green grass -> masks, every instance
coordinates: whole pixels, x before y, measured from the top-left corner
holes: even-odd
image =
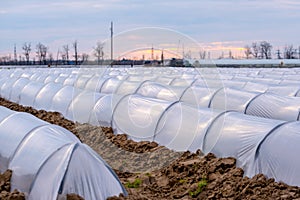
[[[207,184],[207,180],[204,178],[199,182],[198,183],[198,187],[196,191],[190,191],[189,194],[191,197],[195,197],[199,195],[202,191],[203,189]]]
[[[181,179],[180,178],[179,183],[185,183],[187,181],[185,179]]]
[[[132,182],[128,182],[124,185],[128,188],[139,188],[140,184],[141,186],[142,181],[138,178],[136,179],[131,183]]]
[[[150,174],[152,173],[147,172],[145,175],[149,177],[153,176]]]

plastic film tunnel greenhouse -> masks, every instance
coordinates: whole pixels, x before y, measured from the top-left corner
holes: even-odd
[[[292,120],[299,120],[299,113],[300,105],[298,97],[281,96],[276,94],[247,91],[242,89],[222,87],[220,88],[213,88],[198,86],[175,86],[165,85],[150,81],[137,82],[114,79],[101,79],[97,82],[92,77],[88,80],[93,80],[94,85],[96,90],[91,90],[85,89],[88,79],[84,78],[86,83],[84,89],[52,82],[46,83],[33,81],[29,81],[25,78],[2,78],[1,96],[6,99],[19,103],[23,105],[32,106],[38,109],[42,109],[61,112],[66,118],[76,121],[84,123],[91,119],[95,122],[95,113],[100,113],[98,110],[94,109],[99,99],[99,95],[104,98],[105,94],[117,97],[112,99],[119,99],[119,96],[123,96],[129,94],[139,94],[148,97],[170,101],[182,101],[194,106],[205,107],[222,110],[232,110],[261,117],[277,119],[289,121]],[[79,100],[72,102],[81,93],[85,93],[79,97],[87,100],[80,102],[88,107],[80,111],[74,110],[74,103],[78,105]],[[107,109],[114,110],[115,100],[107,106],[110,107]],[[111,120],[111,113],[103,123],[108,124]],[[83,111],[92,113],[92,116],[87,116]],[[112,80],[117,81],[114,86]],[[93,88],[92,84],[89,84],[89,88]],[[103,120],[99,120],[100,126]],[[79,113],[77,118],[74,114]],[[18,73],[18,77],[23,75]],[[78,110],[82,107],[77,106]]]
[[[90,123],[94,125],[110,126],[112,117],[112,113],[115,105],[122,96],[117,95],[96,93],[75,88],[71,86],[65,86],[55,83],[49,83],[45,84],[33,81],[17,81],[20,80],[27,80],[24,78],[18,78],[13,85],[9,80],[10,88],[5,86],[9,84],[4,84],[1,88],[1,97],[26,106],[31,106],[37,109],[43,109],[43,110],[60,112],[62,115],[71,120],[83,123]]]
[[[34,117],[31,114],[15,112],[0,106],[0,171],[1,173],[10,168],[13,172],[11,180],[11,190],[17,189],[25,193],[27,199],[51,199],[55,200],[59,197],[63,197],[67,194],[74,193],[78,194],[86,199],[105,199],[110,196],[118,195],[121,193],[127,194],[125,190],[111,168],[92,150],[87,145],[83,144],[71,133],[65,129],[58,126],[47,123]]]
[[[269,177],[273,177],[278,181],[282,181],[289,184],[300,185],[300,175],[297,169],[300,167],[300,162],[295,161],[296,153],[287,154],[283,152],[276,154],[280,147],[296,152],[299,148],[297,145],[300,139],[300,122],[289,122],[252,116],[233,111],[227,111],[223,112],[206,108],[196,108],[181,102],[175,102],[171,103],[166,101],[143,97],[138,95],[130,95],[123,98],[117,106],[113,118],[113,127],[117,133],[125,133],[132,139],[139,141],[154,141],[171,149],[178,151],[184,151],[189,150],[193,152],[199,149],[206,153],[212,152],[220,157],[235,157],[237,160],[237,165],[245,170],[245,175],[251,177],[259,173],[263,173]],[[287,145],[286,136],[291,142],[291,146]],[[284,168],[287,163],[294,163],[287,168]],[[267,158],[272,152],[274,152],[271,158]],[[275,156],[274,161],[269,160]],[[264,162],[263,166],[260,162]],[[288,147],[284,148],[286,144]]]
[[[258,173],[263,173],[280,181],[295,185],[300,185],[299,175],[297,171],[300,165],[295,159],[293,153],[289,154],[282,152],[278,153],[276,147],[284,147],[286,143],[285,138],[292,140],[291,145],[284,149],[290,150],[294,147],[294,152],[298,152],[296,145],[299,139],[299,122],[294,121],[299,119],[299,99],[293,95],[299,94],[296,87],[290,92],[274,94],[273,92],[284,90],[288,86],[283,72],[279,76],[283,79],[274,81],[269,85],[265,83],[252,84],[253,80],[263,78],[269,71],[259,71],[240,69],[239,73],[245,77],[230,74],[230,70],[224,70],[222,75],[224,79],[217,83],[212,82],[213,78],[221,76],[202,69],[208,78],[204,83],[202,78],[191,70],[187,70],[183,72],[173,70],[169,78],[164,76],[165,72],[161,70],[162,76],[146,81],[150,76],[144,76],[147,72],[159,73],[144,68],[141,72],[127,69],[109,70],[102,76],[90,76],[90,78],[75,78],[78,74],[71,71],[64,71],[71,75],[46,79],[55,81],[47,83],[36,81],[45,85],[37,92],[27,93],[35,95],[32,106],[43,105],[50,110],[58,111],[73,121],[86,122],[98,125],[112,126],[116,133],[124,133],[136,141],[154,141],[176,151],[195,151],[199,149],[206,153],[212,152],[221,157],[234,156],[237,160],[237,164],[245,169],[245,175],[252,176]],[[5,95],[9,99],[18,93],[11,87],[1,87],[1,96]],[[27,89],[33,87],[34,92],[39,87],[28,84],[34,80],[21,81]],[[15,73],[15,82],[18,78],[23,80],[22,73]],[[43,95],[54,98],[47,98],[47,103],[43,104]],[[189,79],[180,82],[180,76],[184,76]],[[135,76],[140,73],[144,74],[141,80]],[[2,76],[1,83],[5,84],[8,80]],[[66,77],[72,78],[67,83],[62,79]],[[272,159],[271,151],[279,157]],[[128,86],[128,90],[121,89],[123,84]],[[294,163],[287,168],[284,163]],[[51,90],[52,86],[54,88],[52,94],[45,89]],[[55,83],[56,79],[64,83]],[[21,98],[23,90],[19,89]],[[226,83],[220,87],[221,82]],[[198,80],[189,81],[194,78]],[[269,160],[265,158],[269,155]]]
[[[172,86],[164,86],[147,81],[139,84],[135,82],[128,90],[122,94],[106,94],[80,89],[70,86],[65,86],[51,82],[47,84],[33,81],[27,81],[24,77],[12,80],[8,78],[1,88],[1,96],[5,98],[21,104],[51,111],[57,111],[61,113],[69,119],[83,123],[89,122],[95,125],[110,125],[113,110],[115,105],[122,96],[133,91],[146,97],[149,96],[158,99],[164,99],[172,102],[177,100],[177,99],[197,107],[207,107],[222,110],[233,110],[248,114],[262,117],[286,120],[299,120],[299,112],[300,104],[296,97],[281,96],[269,93],[258,93],[229,88],[213,89],[195,86],[185,88]],[[109,102],[107,104],[101,103],[101,101]],[[100,112],[107,113],[101,116]]]

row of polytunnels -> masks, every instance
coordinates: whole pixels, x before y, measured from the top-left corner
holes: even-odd
[[[1,85],[0,89],[2,97],[21,104],[41,109],[60,112],[69,119],[84,123],[89,122],[95,125],[110,125],[115,106],[124,96],[133,94],[145,97],[163,100],[171,102],[181,101],[196,107],[220,110],[229,110],[236,111],[251,115],[268,118],[277,119],[288,121],[295,120],[299,120],[299,114],[300,104],[299,97],[292,97],[275,94],[271,92],[253,92],[231,87],[212,88],[201,86],[178,87],[165,85],[151,81],[135,82],[123,82],[116,88],[113,81],[107,83],[105,91],[87,88],[82,89],[71,85],[64,85],[59,83],[51,82],[46,83],[37,81],[33,81],[27,78],[11,78],[0,75],[0,81]],[[106,80],[98,79],[98,83]],[[94,86],[98,87],[96,80]]]
[[[299,76],[300,71],[296,69],[291,72],[279,69],[253,70],[240,70],[244,76],[239,79],[237,74],[231,74],[228,68],[222,75],[211,73],[216,71],[209,69],[202,74],[191,69],[184,70],[165,68],[171,74],[168,78],[162,68],[155,71],[151,68],[141,70],[141,79],[137,69],[105,69],[99,70],[77,69],[54,69],[40,69],[36,71],[21,69],[23,70],[0,70],[0,97],[24,105],[40,109],[59,112],[68,119],[82,123],[89,123],[93,125],[109,126],[114,129],[115,134],[124,133],[131,139],[138,141],[154,141],[163,146],[176,151],[184,151],[188,150],[194,152],[199,149],[205,153],[211,152],[220,157],[226,157],[231,156],[237,158],[237,165],[245,170],[245,175],[251,177],[257,174],[262,173],[279,181],[283,181],[291,185],[300,185],[300,161],[295,157],[299,154],[300,130],[299,113],[300,103],[295,78],[289,80],[294,83],[289,84],[287,79],[280,79],[281,84],[253,83],[254,90],[246,90],[252,82],[243,78],[247,76],[255,78],[274,72],[274,77],[293,77]],[[35,171],[31,173],[31,186],[25,190],[30,196],[35,190],[35,181],[40,180],[36,178],[48,169],[46,163],[65,162],[67,166],[71,166],[72,156],[76,149],[82,149],[82,153],[88,153],[87,159],[92,158],[96,161],[84,161],[88,162],[101,162],[109,177],[119,183],[117,179],[106,164],[87,147],[75,139],[70,139],[64,134],[59,134],[67,140],[62,142],[40,156]],[[23,162],[21,151],[22,145],[17,145],[10,153],[3,169],[8,168],[13,168],[14,161]],[[34,135],[34,131],[45,127],[32,119],[32,123],[41,128],[35,129],[21,129],[29,130],[25,133]],[[235,79],[220,79],[213,81],[213,76],[226,76],[233,76]],[[24,135],[19,141],[14,143],[27,144],[26,138],[33,139]],[[54,158],[56,154],[63,156],[69,161],[59,161]],[[259,91],[259,86],[254,84],[265,85],[267,89],[263,91]],[[151,80],[145,79],[146,76],[157,76]],[[120,187],[115,193],[121,193],[124,188]],[[0,147],[1,158],[5,151]],[[45,135],[45,143],[51,143]],[[208,74],[210,78],[206,80],[204,74]],[[74,157],[74,163],[81,162]],[[180,80],[189,84],[179,84]],[[294,89],[287,92],[290,87]],[[1,124],[8,120],[2,120]]]
[[[70,69],[54,69],[51,72],[46,69],[41,69],[45,71],[38,72],[40,69],[35,72],[29,69],[24,70],[20,69],[14,70],[2,70],[1,74],[13,78],[27,78],[31,80],[45,83],[54,82],[66,85],[70,85],[78,88],[85,89],[94,90],[101,93],[116,92],[120,86],[125,84],[134,87],[138,87],[141,82],[150,81],[172,87],[184,87],[182,88],[197,86],[213,88],[228,87],[232,87],[248,91],[257,92],[270,92],[285,96],[299,96],[299,84],[298,86],[299,75],[295,71],[295,74],[283,75],[278,75],[278,77],[257,77],[257,74],[244,75],[230,74],[233,70],[212,70],[210,69],[205,71],[201,70],[187,71],[184,74],[177,72],[170,73],[170,69],[152,71],[150,68],[147,72],[142,67],[137,69],[143,69],[140,73],[129,73],[132,71],[118,72],[120,71],[109,69],[88,69],[76,69],[78,70]],[[270,73],[274,73],[272,70]],[[170,74],[166,74],[167,71]],[[121,88],[119,90],[120,93]]]

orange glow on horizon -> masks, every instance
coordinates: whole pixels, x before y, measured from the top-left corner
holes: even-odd
[[[168,50],[164,50],[154,49],[148,48],[150,49],[140,49],[127,52],[123,53],[120,55],[118,57],[119,60],[124,59],[146,60],[153,60],[151,59],[157,60],[161,60],[162,52],[163,54],[164,59],[179,58],[183,57],[176,52]]]

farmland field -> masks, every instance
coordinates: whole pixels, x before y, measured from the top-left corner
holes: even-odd
[[[95,195],[100,192],[106,198],[112,195],[117,195],[126,189],[130,198],[158,198],[162,199],[179,198],[268,198],[270,191],[274,191],[272,198],[300,198],[300,188],[291,186],[300,186],[299,161],[295,159],[300,152],[299,144],[300,140],[300,75],[300,68],[205,68],[137,67],[130,68],[4,68],[0,70],[0,86],[1,105],[16,111],[30,113],[43,120],[29,123],[55,124],[75,134],[80,140],[61,134],[65,145],[75,141],[79,147],[74,149],[74,157],[70,158],[73,164],[83,162],[76,155],[88,155],[96,161],[85,160],[94,164],[89,170],[97,168],[99,160],[103,159],[107,170],[108,181],[114,180],[100,191],[94,191]],[[12,188],[19,190],[27,195],[40,195],[40,188],[28,188],[22,179],[12,175]],[[18,160],[18,151],[22,156],[22,150],[19,146],[6,166],[1,166],[1,174],[7,169],[18,169],[27,161]],[[87,199],[92,199],[84,190],[60,186],[59,194],[75,193]],[[43,181],[37,174],[51,170],[43,163],[33,172],[32,187]],[[9,126],[6,121],[13,115],[19,115],[3,109],[3,115],[0,125],[1,130]],[[78,168],[70,166],[65,182],[76,185],[73,175]],[[125,188],[112,189],[120,181]],[[6,155],[4,150],[0,148],[0,156]],[[110,167],[117,173],[110,175]],[[58,138],[51,140],[53,145]],[[93,174],[96,181],[99,175]],[[21,142],[25,149],[27,143]],[[26,173],[20,169],[20,174]],[[200,182],[204,185],[198,188]]]

